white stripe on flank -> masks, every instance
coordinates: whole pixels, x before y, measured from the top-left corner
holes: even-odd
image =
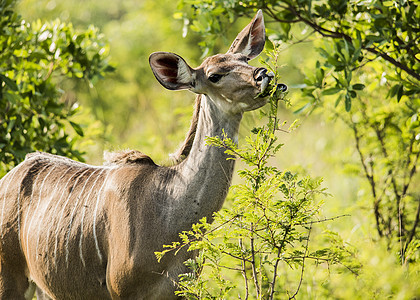
[[[54,219],[56,215],[57,208],[58,208],[62,198],[63,198],[64,195],[67,187],[69,183],[73,178],[75,174],[79,171],[79,168],[77,168],[75,172],[70,176],[65,185],[62,186],[63,189],[61,195],[56,203],[55,208],[52,210],[51,211],[50,218],[48,218],[49,222],[48,230],[46,231],[47,233],[46,240],[45,238],[46,244],[45,242],[46,249],[45,247],[45,252],[48,252],[48,248],[49,244],[48,241],[50,236],[51,230],[52,232],[52,227],[54,223]],[[69,171],[73,169],[71,166],[68,170],[64,175],[66,175]],[[48,259],[48,263],[52,260]]]
[[[61,211],[60,218],[56,226],[57,226],[56,231],[56,236],[54,252],[54,257],[57,258],[57,255],[59,234],[61,222],[63,218],[67,204],[71,197],[72,193],[75,189],[80,178],[83,175],[88,171],[90,170],[88,167],[87,169],[77,176],[77,178],[74,184],[72,189],[68,195],[66,200]],[[56,266],[57,268],[57,263]]]
[[[27,257],[30,257],[29,252],[30,249],[29,244],[29,238],[31,227],[37,211],[39,207],[39,205],[42,200],[42,190],[45,182],[48,177],[51,173],[56,167],[57,166],[53,166],[50,170],[45,176],[43,180],[39,189],[39,193],[38,202],[35,209],[34,208],[33,212],[30,223],[29,223],[27,231],[27,237],[26,241],[27,251]]]
[[[28,204],[25,219],[24,223],[23,223],[25,227],[28,232],[28,235],[30,229],[27,224],[28,216],[29,216],[29,212],[31,208],[32,201],[37,182],[40,175],[49,165],[48,164],[42,168],[38,173],[36,176],[35,180],[33,181],[31,194],[29,203]],[[29,265],[29,260],[27,262]],[[28,248],[28,245],[27,246]]]
[[[4,213],[6,200],[7,192],[11,182],[14,177],[14,176],[17,172],[17,168],[14,168],[13,170],[8,173],[9,177],[10,177],[4,192],[3,204],[2,207],[1,218],[0,227],[1,237],[3,237],[3,229]]]
[[[99,248],[99,244],[96,232],[96,221],[98,208],[101,194],[105,186],[107,180],[111,172],[112,171],[109,171],[102,185],[102,186],[97,195],[97,199],[93,217],[93,234],[95,242],[97,253],[101,263],[102,263],[102,255]]]
[[[26,229],[28,229],[27,222],[29,214],[29,212],[31,208],[32,201],[34,193],[35,189],[36,191],[36,186],[39,176],[42,172],[42,171],[48,167],[50,166],[48,165],[45,166],[40,170],[36,176],[35,180],[33,181],[31,194],[27,209],[24,223],[23,223]]]
[[[85,182],[79,194],[76,199],[76,202],[70,216],[70,220],[68,228],[68,232],[67,234],[65,246],[66,250],[66,261],[68,267],[68,263],[69,249],[68,250],[70,236],[73,219],[74,215],[79,203],[79,201],[86,186],[90,179],[96,172],[100,170],[101,169],[97,169],[93,171],[85,181]]]
[[[41,224],[43,224],[43,221],[46,214],[46,210],[49,208],[51,203],[54,198],[55,192],[57,189],[58,184],[62,182],[61,181],[67,173],[68,170],[66,169],[58,180],[56,180],[56,183],[54,187],[51,192],[50,198],[49,199],[48,204],[45,205],[45,209],[43,213],[39,214],[42,216],[40,221],[38,223],[37,239],[36,252],[36,259],[38,259],[38,251],[39,247],[40,235]],[[47,239],[46,242],[48,239],[47,237]]]
[[[83,228],[85,212],[87,207],[87,202],[98,181],[105,169],[102,169],[100,175],[99,173],[89,192],[85,197],[85,199],[84,203],[82,207],[81,226],[81,231],[79,245],[79,252],[82,263],[85,268],[85,265],[86,267],[85,262],[83,255],[82,248],[83,232],[84,228]]]

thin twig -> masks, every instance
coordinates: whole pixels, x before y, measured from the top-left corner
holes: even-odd
[[[418,197],[418,202],[415,219],[414,223],[407,239],[405,243],[405,245],[403,253],[405,254],[407,250],[409,245],[413,239],[415,235],[417,227],[420,223],[420,196],[416,196]]]
[[[255,255],[254,240],[253,223],[251,223],[250,233],[251,235],[250,239],[251,257],[251,265],[253,276],[254,283],[256,291],[256,298],[259,299],[260,291],[257,272]]]
[[[367,165],[366,166],[364,155],[361,149],[360,144],[360,137],[357,129],[355,125],[353,123],[353,125],[349,127],[353,130],[355,141],[356,149],[359,155],[359,156],[365,175],[369,182],[371,187],[372,195],[374,199],[373,207],[376,224],[377,231],[379,236],[383,238],[383,232],[381,228],[380,215],[379,205],[380,203],[380,199],[378,199],[376,191],[376,184],[374,176],[373,170],[369,171]]]
[[[249,291],[248,278],[246,270],[246,260],[245,260],[243,255],[242,254],[241,265],[242,265],[242,269],[241,271],[244,278],[245,284],[245,300],[247,300],[249,296]],[[239,239],[239,244],[241,249],[241,253],[243,253],[243,244],[242,239]]]
[[[317,223],[322,223],[324,222],[336,220],[336,219],[344,217],[349,217],[352,215],[348,214],[345,214],[341,215],[329,218],[325,218],[321,220],[312,221],[303,223],[296,224],[301,226],[306,225],[311,225]]]
[[[305,265],[305,262],[308,251],[310,237],[312,226],[309,227],[308,234],[305,248],[305,252],[304,255],[302,259],[302,265],[300,278],[298,286],[294,294],[290,297],[289,296],[289,300],[291,299],[295,299],[295,298],[299,291],[302,283],[303,281],[303,277]]]
[[[274,299],[275,287],[276,280],[277,276],[279,261],[280,263],[281,248],[278,248],[276,261],[273,267],[273,276],[272,280],[270,284],[270,292],[269,299],[272,300]]]

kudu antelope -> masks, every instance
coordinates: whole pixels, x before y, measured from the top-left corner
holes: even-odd
[[[194,119],[184,144],[179,152],[177,164],[168,167],[156,165],[150,158],[134,150],[111,154],[104,166],[93,166],[45,153],[29,153],[25,160],[0,180],[0,299],[23,299],[28,286],[28,278],[37,284],[39,294],[48,299],[174,299],[175,282],[179,274],[186,271],[183,262],[193,254],[186,251],[173,255],[166,255],[159,264],[153,254],[177,239],[180,231],[190,229],[191,225],[204,217],[211,219],[213,213],[221,208],[229,188],[234,167],[234,160],[229,160],[223,149],[206,145],[206,136],[220,136],[223,131],[236,142],[242,113],[262,106],[268,101],[259,95],[266,87],[271,78],[266,69],[250,66],[247,62],[260,54],[265,44],[265,30],[262,12],[260,10],[251,22],[240,32],[227,53],[209,57],[197,68],[192,68],[179,56],[173,53],[159,52],[151,54],[149,61],[155,77],[166,88],[172,90],[187,89],[197,94]]]

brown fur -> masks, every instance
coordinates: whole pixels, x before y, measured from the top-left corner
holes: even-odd
[[[182,145],[179,149],[174,155],[173,158],[175,163],[178,164],[187,158],[191,150],[197,129],[198,119],[200,111],[201,99],[201,95],[197,95],[195,102],[193,116],[192,118],[190,127],[188,131],[185,139]]]
[[[240,122],[244,111],[255,109],[265,104],[265,100],[255,96],[261,93],[260,82],[254,78],[257,68],[248,65],[245,61],[254,58],[263,47],[265,39],[262,13],[258,12],[253,20],[237,38],[229,53],[215,57],[220,65],[211,64],[211,57],[196,69],[190,68],[182,58],[172,53],[158,52],[151,55],[150,64],[156,77],[168,89],[189,89],[198,94],[192,122],[183,144],[175,156],[177,164],[170,167],[156,165],[150,157],[134,149],[107,154],[105,166],[93,166],[62,157],[40,152],[28,154],[25,160],[0,180],[0,299],[23,299],[28,286],[28,278],[34,281],[38,287],[37,294],[46,299],[104,300],[109,299],[177,299],[174,293],[179,274],[188,272],[183,262],[195,254],[182,249],[177,255],[166,254],[159,264],[153,252],[163,250],[163,245],[179,240],[179,233],[190,228],[203,217],[211,222],[214,212],[221,208],[229,188],[234,168],[234,161],[220,148],[206,145],[207,136],[221,136],[223,132],[233,139],[237,138]],[[208,74],[216,70],[227,72],[220,83],[209,83]]]
[[[139,151],[135,150],[124,150],[126,151],[112,152],[106,152],[104,155],[105,165],[114,165],[135,164],[149,164],[153,165],[155,164],[152,159],[148,156]]]

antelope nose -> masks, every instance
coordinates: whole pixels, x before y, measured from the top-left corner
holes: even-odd
[[[254,72],[254,78],[257,83],[258,83],[262,82],[265,77],[269,77],[268,76],[267,74],[268,70],[264,68],[257,68]]]
[[[274,74],[270,72],[270,73],[267,74],[268,70],[264,68],[259,68],[255,70],[254,75],[255,82],[260,85],[260,92],[264,92],[272,78],[274,77]]]

